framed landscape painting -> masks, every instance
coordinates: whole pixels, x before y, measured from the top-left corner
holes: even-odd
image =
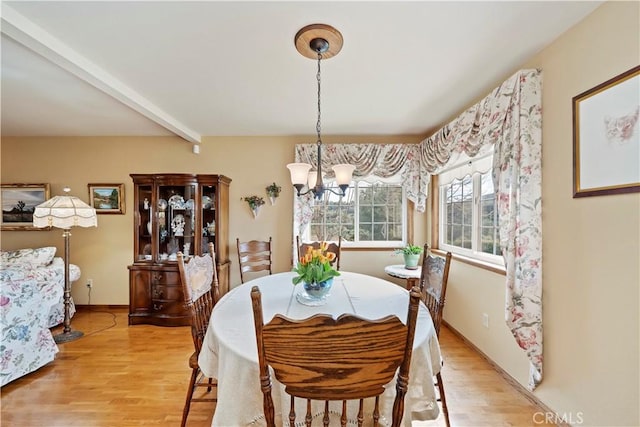
[[[3,231],[13,231],[20,230],[37,231],[48,230],[48,228],[39,228],[33,227],[33,214],[36,206],[44,202],[50,198],[50,184],[2,184],[0,191],[0,202],[2,209],[2,214],[0,228]]]
[[[90,205],[95,209],[97,214],[125,214],[124,191],[124,184],[88,184]]]
[[[573,98],[574,174],[574,198],[579,197],[596,196],[640,192],[640,66],[637,66],[578,95]]]

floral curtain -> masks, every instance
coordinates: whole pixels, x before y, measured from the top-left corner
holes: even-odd
[[[506,305],[506,322],[518,344],[526,353],[531,365],[528,388],[535,389],[542,379],[543,346],[542,307],[542,198],[541,189],[542,173],[541,164],[542,134],[541,91],[542,83],[540,71],[534,70],[516,76],[513,86],[512,100],[509,104],[502,131],[502,137],[498,138],[495,146],[493,175],[498,210],[500,245],[505,259],[507,292]]]
[[[529,389],[533,390],[542,380],[542,251],[541,190],[541,97],[542,75],[540,70],[521,70],[495,89],[492,93],[420,144],[421,175],[436,173],[462,153],[471,158],[484,151],[483,147],[492,146],[494,151],[493,177],[497,203],[500,243],[506,267],[506,322],[518,344],[526,353],[530,361]]]
[[[419,212],[425,210],[430,177],[463,156],[474,157],[493,147],[494,155],[493,176],[497,202],[500,243],[506,265],[506,322],[518,344],[526,353],[530,361],[529,389],[533,390],[542,380],[542,268],[541,177],[541,98],[542,74],[540,70],[520,70],[503,83],[482,100],[419,144],[345,144],[323,145],[323,170],[330,170],[330,164],[349,163],[356,165],[356,177],[370,175],[382,177],[401,174],[403,186]],[[294,235],[299,235],[309,223],[312,209],[312,195],[294,199]],[[316,144],[296,145],[295,161],[316,164]]]

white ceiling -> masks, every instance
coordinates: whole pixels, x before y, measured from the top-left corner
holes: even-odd
[[[492,2],[273,2],[226,2],[25,1],[2,1],[1,78],[2,136],[143,136],[176,134],[192,142],[209,135],[309,135],[316,132],[316,63],[298,54],[292,38],[301,27],[315,22],[333,25],[344,35],[344,46],[339,55],[322,62],[322,132],[327,135],[384,134],[426,134],[486,94],[524,62],[600,5],[602,1]]]

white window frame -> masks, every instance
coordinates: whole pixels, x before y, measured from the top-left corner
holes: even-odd
[[[358,215],[360,204],[357,185],[362,182],[365,182],[372,185],[378,183],[396,185],[400,187],[402,191],[402,210],[401,214],[402,220],[402,241],[348,241],[343,238],[341,244],[343,248],[396,248],[405,245],[407,241],[408,225],[408,202],[405,189],[403,188],[399,179],[382,179],[375,177],[373,178],[362,178],[357,181],[352,181],[350,185],[350,189],[355,192],[355,203],[354,210],[355,214],[354,223],[354,233],[358,232],[360,219]],[[310,236],[311,223],[310,222],[302,234],[303,240],[307,241],[312,240]],[[336,191],[338,189],[333,180],[324,180],[325,187],[335,187]]]
[[[437,209],[438,215],[438,245],[439,249],[480,261],[500,266],[504,266],[504,258],[500,255],[489,254],[481,251],[481,229],[480,225],[481,215],[481,175],[485,173],[491,174],[493,156],[489,155],[476,159],[467,159],[463,162],[455,165],[438,174],[438,205]],[[472,245],[471,249],[451,245],[444,242],[446,234],[444,216],[445,212],[446,196],[444,187],[455,181],[467,176],[471,176],[472,184],[472,237],[471,241]]]

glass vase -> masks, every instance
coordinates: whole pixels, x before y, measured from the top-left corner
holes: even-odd
[[[304,305],[311,306],[319,306],[325,304],[330,293],[333,282],[333,277],[323,282],[309,283],[303,282],[296,295],[297,301]]]

